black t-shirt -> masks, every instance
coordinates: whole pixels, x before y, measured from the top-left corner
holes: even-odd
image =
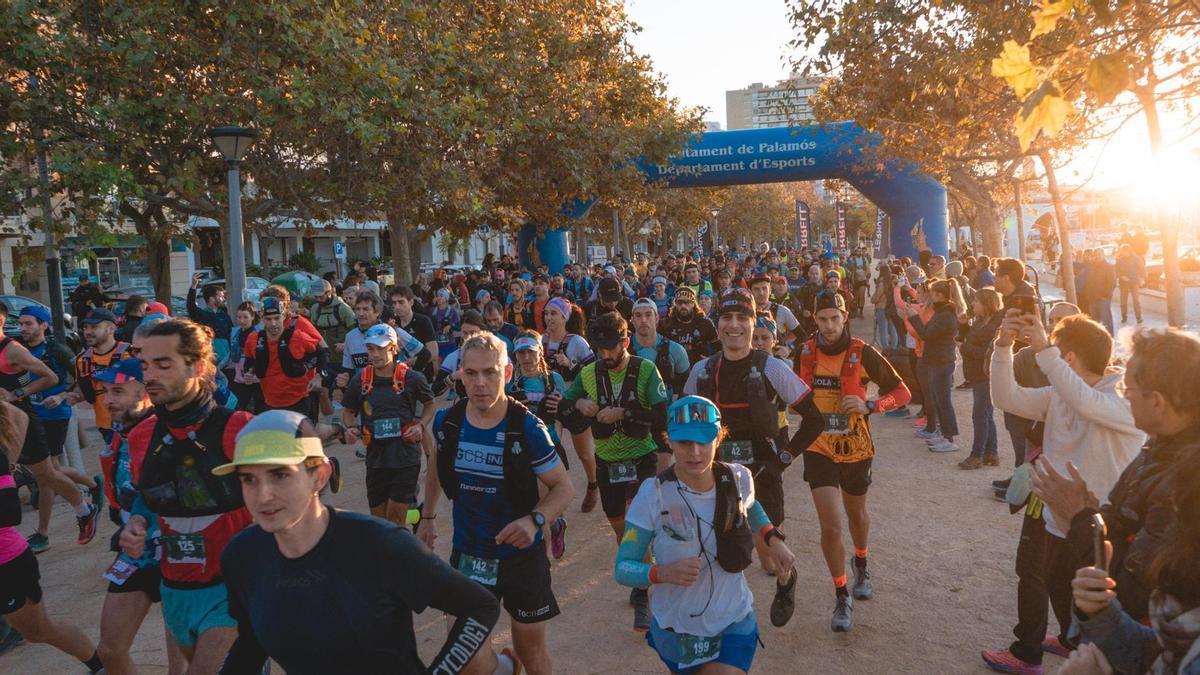
[[[398,318],[396,320],[396,325],[403,329],[423,344],[437,341],[432,322],[427,315],[414,313],[410,322],[406,325],[401,324]]]
[[[371,443],[367,446],[367,468],[406,468],[420,465],[421,451],[418,443],[412,443],[402,440],[400,436],[402,428],[417,418],[417,403],[429,405],[433,398],[431,388],[426,378],[414,368],[408,368],[404,381],[404,385],[398,393],[393,388],[392,378],[375,374],[373,387],[363,400],[362,390],[362,372],[355,374],[346,388],[342,402],[344,408],[360,415],[361,422],[372,434]]]
[[[661,332],[665,337],[682,345],[688,353],[689,362],[694,364],[709,355],[717,338],[716,330],[712,321],[698,314],[693,314],[692,320],[686,323],[680,322],[677,316],[669,316],[663,325]]]
[[[228,590],[230,616],[238,621],[239,636],[222,673],[258,673],[268,655],[292,675],[339,673],[422,673],[426,671],[418,656],[413,629],[413,615],[431,607],[468,619],[465,629],[488,634],[498,615],[498,604],[488,591],[463,576],[427,550],[409,531],[368,515],[330,509],[329,527],[314,549],[294,560],[283,557],[273,536],[257,526],[247,527],[232,539],[221,556],[221,567]]]

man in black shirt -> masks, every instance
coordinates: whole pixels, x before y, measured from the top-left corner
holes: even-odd
[[[222,568],[229,593],[230,614],[238,621],[238,635],[221,671],[226,674],[258,675],[269,657],[290,673],[511,673],[516,665],[508,654],[497,658],[486,642],[499,614],[499,603],[490,593],[433,555],[408,531],[374,517],[329,509],[319,499],[332,473],[312,423],[296,412],[277,410],[260,414],[238,434],[234,460],[213,470],[216,475],[238,474],[245,503],[256,524],[237,535],[222,553]],[[445,643],[428,668],[418,658],[412,614],[432,607],[456,618]]]
[[[620,282],[611,277],[605,277],[599,281],[597,288],[597,299],[589,304],[586,311],[589,323],[588,334],[592,333],[597,320],[603,314],[614,311],[619,313],[626,321],[630,321],[632,317],[632,301],[624,295]]]
[[[393,313],[394,325],[410,334],[424,345],[425,350],[419,354],[412,365],[431,381],[438,357],[438,350],[436,336],[431,319],[426,315],[415,312],[415,297],[411,288],[407,286],[394,286],[390,293],[390,303]]]
[[[673,306],[661,328],[661,332],[666,338],[682,345],[688,353],[689,362],[694,364],[711,354],[717,341],[716,329],[710,319],[699,314],[696,302],[696,294],[690,286],[681,285],[676,288]]]

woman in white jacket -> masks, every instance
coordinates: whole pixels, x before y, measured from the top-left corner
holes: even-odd
[[[1049,339],[1039,318],[1011,308],[1002,323],[992,356],[991,393],[995,407],[1015,415],[1045,423],[1040,461],[1048,462],[1059,472],[1067,476],[1071,464],[1095,494],[1105,498],[1124,468],[1135,458],[1146,438],[1136,426],[1128,402],[1115,391],[1124,371],[1109,366],[1113,339],[1104,327],[1080,314],[1060,320]],[[983,651],[983,658],[995,671],[1024,673],[1039,670],[1043,651],[1064,654],[1071,646],[1066,638],[1070,620],[1072,565],[1065,539],[1070,523],[1057,523],[1049,510],[1031,497],[1017,553],[1018,595],[1018,623],[1013,632],[1017,638],[1008,650]],[[1014,378],[1012,344],[1018,339],[1028,344],[1035,354],[1037,365],[1051,383],[1048,387],[1030,388],[1018,386]],[[1060,623],[1058,637],[1046,638],[1046,604],[1051,604]]]

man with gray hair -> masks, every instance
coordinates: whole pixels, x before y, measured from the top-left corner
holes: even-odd
[[[432,545],[439,491],[452,501],[453,527],[452,566],[490,590],[502,602],[512,619],[513,639],[518,659],[531,674],[551,673],[552,667],[546,644],[546,622],[560,613],[551,586],[550,567],[542,535],[546,525],[562,515],[575,493],[544,423],[532,412],[504,393],[513,372],[506,346],[496,335],[484,332],[469,339],[460,348],[461,377],[468,397],[437,413],[432,426],[439,448],[427,471],[425,500],[417,535]]]

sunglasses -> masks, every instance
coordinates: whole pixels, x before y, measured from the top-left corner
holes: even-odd
[[[700,423],[719,424],[721,420],[719,410],[711,404],[691,403],[673,408],[669,413],[669,422],[676,424]]]

